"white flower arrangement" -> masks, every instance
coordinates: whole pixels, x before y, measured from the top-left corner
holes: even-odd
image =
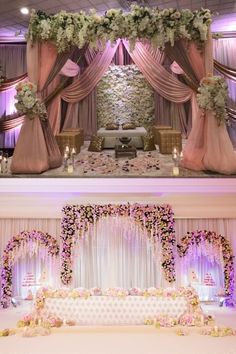
[[[228,123],[228,117],[226,109],[226,105],[228,96],[227,85],[224,79],[219,76],[208,76],[203,78],[198,89],[197,100],[200,107],[205,110],[213,111],[215,115],[219,125],[223,123]]]
[[[17,101],[15,104],[16,109],[21,113],[26,115],[28,118],[33,119],[36,115],[37,117],[38,115],[41,120],[46,120],[47,118],[47,111],[44,103],[40,101],[40,100],[37,96],[37,86],[30,82],[22,82],[17,85],[16,88],[17,93],[15,97]]]
[[[110,66],[98,84],[97,89],[97,112],[98,128],[104,127],[109,123],[116,123],[120,124],[127,123],[133,123],[137,126],[144,126],[149,131],[154,123],[154,91],[137,67],[138,66],[132,64],[132,65],[119,66],[113,65]]]
[[[120,38],[127,38],[130,42],[132,48],[135,44],[136,40],[141,39],[149,39],[154,47],[164,48],[166,43],[170,43],[173,46],[176,40],[182,39],[193,40],[202,45],[207,39],[208,30],[211,22],[211,12],[207,9],[203,9],[193,12],[187,9],[179,11],[173,8],[169,9],[160,10],[156,8],[141,7],[137,5],[132,5],[130,13],[124,13],[119,9],[112,9],[107,11],[103,16],[99,15],[93,9],[88,15],[83,12],[75,13],[69,13],[62,11],[54,15],[48,15],[41,11],[32,10],[27,38],[32,41],[37,40],[43,41],[50,40],[56,44],[59,52],[66,51],[69,47],[74,46],[82,48],[85,43],[89,43],[90,47],[96,47],[99,40],[102,44],[109,40],[113,42]]]

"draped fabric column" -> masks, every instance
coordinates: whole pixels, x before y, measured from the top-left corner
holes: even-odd
[[[47,148],[41,124],[40,119],[37,115],[34,119],[28,119],[26,118],[21,130],[12,160],[11,169],[12,173],[40,173],[49,169],[49,162]],[[38,42],[33,44],[28,41],[27,48],[27,58],[28,74],[29,80],[33,83],[37,85],[39,80],[40,62],[39,63],[40,53],[40,45]]]
[[[106,48],[102,51],[97,52],[89,51],[86,56],[87,61],[91,63],[77,79],[61,93],[61,98],[70,104],[68,108],[66,117],[63,128],[76,127],[83,128],[87,137],[89,137],[96,132],[97,128],[96,115],[96,86],[106,71],[110,64],[120,42],[120,40],[118,40],[115,45],[111,46],[109,42],[106,44]],[[89,120],[83,119],[87,116]]]
[[[199,109],[195,95],[192,96],[192,109],[193,115],[191,131],[184,149],[184,155],[183,166],[192,170],[208,170],[226,174],[231,174],[236,173],[236,155],[226,129],[225,123],[219,126],[213,112],[209,111],[205,113]],[[174,47],[169,46],[165,47],[168,53],[179,65],[184,71],[192,87],[196,90],[201,79],[208,74],[213,75],[212,44],[211,33],[209,33],[209,37],[204,49],[203,54],[198,50],[195,43],[191,42],[187,48],[182,41],[175,42]]]
[[[46,170],[60,166],[62,159],[60,152],[50,126],[49,122],[41,122],[39,117],[35,117],[33,120],[27,119],[22,127],[18,142],[16,146],[12,161],[11,169],[13,173],[40,173]],[[34,43],[28,42],[27,47],[27,60],[29,80],[38,86],[39,97],[44,98],[49,88],[49,83],[48,78],[53,70],[53,74],[51,81],[55,78],[61,67],[66,60],[69,54],[64,57],[64,62],[62,61],[58,66],[58,57],[57,50],[54,44],[48,42],[42,43]]]

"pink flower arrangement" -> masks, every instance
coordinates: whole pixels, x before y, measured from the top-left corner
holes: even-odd
[[[97,287],[95,287],[90,290],[90,295],[93,296],[101,296],[102,294],[102,289]]]
[[[166,315],[160,315],[155,318],[154,323],[156,327],[172,327],[176,325],[177,325],[178,322],[176,318]]]
[[[129,294],[128,290],[126,290],[122,288],[116,287],[118,288],[109,288],[105,290],[104,289],[103,295],[107,296],[116,297],[124,297],[129,295]]]
[[[144,290],[142,290],[139,288],[134,287],[130,289],[129,290],[129,295],[134,296],[143,296],[144,292]]]
[[[181,316],[180,316],[179,320],[179,324],[181,325],[188,326],[194,326],[196,323],[195,319],[196,320],[194,315],[190,313],[186,313]]]

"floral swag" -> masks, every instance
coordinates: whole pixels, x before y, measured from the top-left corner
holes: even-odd
[[[202,45],[207,39],[209,27],[212,21],[210,9],[203,9],[191,12],[188,8],[180,11],[172,8],[160,10],[156,8],[141,7],[137,5],[132,5],[130,13],[124,13],[119,9],[113,9],[109,10],[102,16],[98,15],[93,9],[89,15],[82,11],[78,13],[69,13],[62,11],[57,14],[49,15],[41,11],[32,10],[27,38],[32,41],[38,40],[41,41],[51,41],[55,43],[59,52],[65,51],[72,46],[82,48],[86,42],[92,47],[96,47],[98,41],[105,42],[109,41],[114,42],[119,38],[127,38],[133,47],[137,39],[149,40],[154,47],[164,48],[166,43],[170,43],[173,47],[175,41],[180,39],[193,40]]]
[[[181,243],[177,247],[178,253],[180,257],[186,256],[189,251],[190,247],[195,245],[198,247],[202,242],[210,244],[219,249],[222,253],[224,266],[224,278],[225,294],[231,298],[233,297],[234,289],[234,265],[233,258],[234,258],[232,249],[228,240],[224,237],[215,233],[216,232],[208,231],[204,230],[204,231],[199,230],[197,231],[189,232],[181,239]]]
[[[61,225],[62,231],[62,251],[61,253],[62,261],[61,280],[64,285],[70,284],[72,277],[72,249],[76,236],[75,234],[78,229],[78,237],[84,236],[90,225],[94,225],[101,217],[112,216],[124,216],[133,218],[136,223],[140,224],[142,228],[148,231],[148,237],[155,249],[159,240],[162,248],[162,266],[166,280],[171,283],[175,281],[175,263],[174,252],[173,250],[176,242],[174,230],[174,221],[172,208],[168,205],[156,206],[157,205],[123,204],[118,205],[108,204],[106,205],[66,205],[63,209],[63,216]]]
[[[42,121],[47,120],[48,116],[45,104],[37,97],[37,86],[30,82],[22,82],[24,83],[19,83],[16,87],[17,94],[16,94],[15,98],[17,101],[15,105],[16,108],[18,112],[25,115],[29,118],[32,119],[36,116],[38,116]]]
[[[1,286],[2,290],[1,299],[1,304],[4,308],[9,306],[12,295],[12,267],[17,258],[21,253],[22,246],[31,244],[36,243],[38,247],[32,248],[34,252],[40,247],[44,247],[47,251],[48,255],[54,257],[59,255],[59,246],[57,240],[48,234],[38,231],[34,230],[30,232],[26,231],[21,232],[19,235],[13,237],[7,244],[2,256],[1,265]]]

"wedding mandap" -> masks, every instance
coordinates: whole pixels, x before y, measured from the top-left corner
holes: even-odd
[[[198,11],[167,9],[161,10],[133,5],[130,12],[124,13],[120,10],[108,10],[102,17],[95,12],[89,14],[60,12],[51,16],[41,11],[32,11],[27,37],[27,77],[17,85],[16,106],[20,116],[4,124],[11,128],[14,124],[23,123],[10,165],[12,174],[37,174],[63,166],[67,168],[65,159],[72,148],[77,147],[77,153],[83,143],[85,134],[95,146],[105,142],[109,148],[114,148],[117,140],[128,136],[133,140],[137,139],[137,145],[146,138],[150,142],[145,127],[147,116],[142,121],[142,126],[128,132],[118,129],[127,106],[121,108],[118,104],[118,127],[97,130],[96,114],[97,100],[96,90],[99,83],[107,71],[112,71],[111,62],[136,66],[156,95],[173,103],[174,111],[173,118],[188,136],[182,150],[181,133],[164,126],[157,127],[154,122],[152,129],[156,130],[159,147],[166,142],[174,158],[183,168],[193,171],[208,171],[224,175],[236,174],[236,155],[227,130],[228,119],[227,98],[227,85],[222,77],[214,75],[212,36],[210,27],[212,22],[210,10],[204,9]],[[127,161],[122,167],[123,171],[140,164],[154,171],[159,169],[158,159],[150,153],[140,162],[136,156],[136,149],[131,147],[129,153],[138,160],[130,165]],[[82,160],[77,160],[77,164],[85,164],[87,159],[92,159],[84,173],[91,169],[93,165],[103,165],[117,167],[117,161],[108,157],[98,158],[94,155]],[[187,127],[182,118],[183,112],[181,104],[188,102],[191,113],[191,125]],[[163,64],[166,55],[172,63],[171,73]],[[118,147],[115,152],[116,157],[125,150],[122,142],[121,152]],[[119,103],[119,97],[111,97],[112,105]],[[130,112],[131,120],[135,125],[137,115]],[[139,93],[143,106],[147,101],[144,96],[142,101],[142,88]],[[73,141],[73,146],[69,146],[71,136],[77,139]],[[155,116],[159,110],[155,102]],[[115,77],[122,77],[123,73],[119,72]],[[112,167],[105,170],[108,176]],[[77,119],[83,116],[87,119]]]

